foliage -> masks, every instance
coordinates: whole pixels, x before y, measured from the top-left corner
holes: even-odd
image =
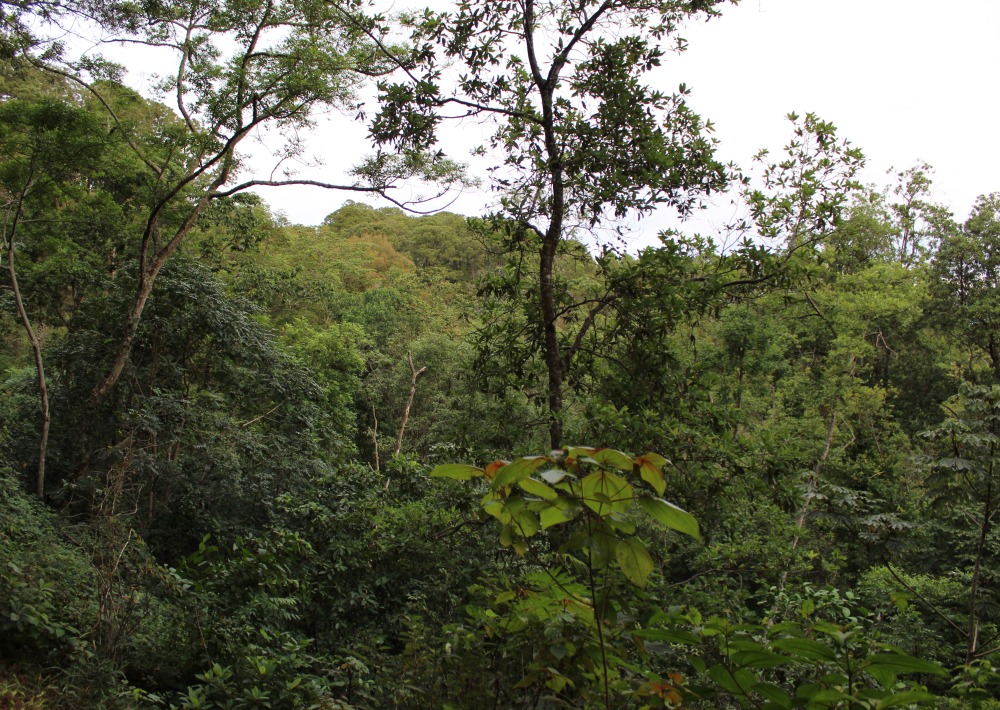
[[[899,172],[887,189],[855,183],[863,157],[825,120],[793,115],[793,137],[777,159],[763,152],[739,189],[748,218],[707,236],[676,229],[640,252],[622,248],[627,221],[664,204],[686,212],[730,179],[716,160],[709,127],[689,108],[686,86],[669,95],[647,86],[648,72],[681,45],[682,23],[718,14],[717,2],[471,4],[401,17],[412,43],[396,46],[394,18],[365,16],[365,5],[291,1],[259,4],[21,3],[0,15],[0,195],[5,217],[0,328],[0,705],[60,707],[617,707],[764,708],[995,707],[998,688],[996,425],[996,195],[982,197],[963,222],[935,203],[928,165]],[[371,75],[384,75],[372,128],[382,148],[343,188],[377,192],[416,172],[444,185],[460,176],[433,142],[451,117],[486,119],[496,204],[492,214],[472,219],[347,202],[316,226],[289,225],[248,188],[297,181],[293,174],[251,175],[243,139],[280,133],[282,163],[303,155],[298,133],[324,105],[356,111],[355,95]],[[179,60],[159,86],[171,107],[133,92],[110,62],[45,43],[47,33],[82,12],[113,41],[153,43]],[[566,440],[614,441],[623,450],[546,446]],[[47,465],[42,499],[26,493],[39,460]]]

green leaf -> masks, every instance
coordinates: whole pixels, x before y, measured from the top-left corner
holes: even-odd
[[[757,683],[751,689],[765,698],[776,707],[784,709],[792,707],[792,700],[788,693],[778,686],[767,683]]]
[[[436,478],[441,477],[464,481],[471,480],[473,477],[485,475],[483,469],[474,466],[463,464],[443,464],[435,467],[430,473],[430,477]]]
[[[895,686],[897,679],[897,674],[889,668],[877,665],[870,665],[865,669],[870,676],[875,679],[879,686],[884,689],[890,689]]]
[[[721,687],[731,693],[738,696],[744,696],[749,688],[754,684],[754,678],[748,671],[742,670],[736,670],[731,672],[724,665],[718,664],[714,664],[708,671],[711,678]]]
[[[813,661],[826,662],[836,662],[837,658],[833,650],[823,644],[811,639],[794,637],[773,640],[772,646],[793,656]]]
[[[597,450],[590,455],[593,460],[600,464],[614,467],[626,472],[631,472],[635,462],[621,451],[606,448]]]
[[[527,478],[539,468],[547,463],[552,463],[551,459],[545,456],[529,456],[516,458],[511,463],[501,467],[491,484],[493,488],[498,488],[513,484]]]
[[[607,471],[594,471],[582,480],[581,484],[585,504],[601,516],[609,515],[613,510],[623,511],[628,509],[634,496],[632,486],[624,479]]]
[[[763,650],[747,650],[745,651],[736,651],[730,655],[731,661],[741,667],[752,668],[773,668],[788,663],[790,659],[788,657]]]
[[[589,555],[589,559],[591,564],[594,569],[602,569],[606,567],[615,553],[617,540],[606,532],[596,531],[589,536],[585,533],[581,536],[580,540],[584,549]]]
[[[936,663],[897,652],[890,653],[880,653],[869,655],[866,661],[869,666],[878,666],[892,671],[896,673],[918,673],[938,675],[947,675],[946,670]]]
[[[645,546],[634,538],[618,541],[615,551],[616,560],[626,577],[637,586],[644,588],[654,567],[653,560]]]
[[[517,483],[525,492],[539,497],[545,500],[551,500],[558,497],[558,493],[552,488],[538,480],[531,478],[526,478]]]
[[[571,447],[566,454],[566,459],[568,462],[577,461],[583,458],[590,458],[598,449],[591,447]]]
[[[555,504],[550,504],[543,508],[539,511],[540,522],[542,530],[546,530],[550,527],[569,521],[571,518],[563,508]]]
[[[668,459],[657,453],[653,452],[647,452],[636,459],[636,463],[640,464],[647,463],[659,469],[671,462]]]
[[[697,521],[691,514],[676,506],[662,499],[648,496],[641,496],[638,500],[639,505],[648,515],[661,524],[666,527],[688,535],[697,539],[701,539],[699,527]]]
[[[525,509],[521,509],[512,516],[512,526],[517,533],[522,537],[526,538],[531,537],[539,532],[541,528],[538,517],[532,512]]]

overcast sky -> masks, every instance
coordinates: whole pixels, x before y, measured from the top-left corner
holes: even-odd
[[[657,85],[671,92],[682,81],[692,89],[691,106],[715,124],[721,158],[748,167],[752,155],[763,146],[778,152],[790,136],[787,112],[813,112],[838,126],[839,134],[861,148],[869,159],[864,181],[885,184],[889,167],[904,169],[924,160],[934,166],[935,200],[949,206],[963,218],[977,195],[1000,190],[1000,132],[997,127],[1000,116],[1000,0],[957,0],[953,3],[925,0],[744,0],[737,7],[725,7],[722,18],[690,26],[682,33],[689,41],[689,52],[668,58],[656,76]],[[325,168],[302,169],[302,176],[334,177],[337,167],[356,158],[364,141],[364,130],[341,118],[326,122],[309,140],[309,152],[325,161]],[[350,196],[300,188],[282,188],[263,192],[268,202],[295,223],[315,224]],[[479,212],[490,196],[472,191],[460,197],[450,209],[467,214]],[[653,232],[666,221],[661,217],[639,227],[642,232]],[[468,138],[478,130],[471,124],[458,131]],[[463,160],[460,148],[450,156]]]

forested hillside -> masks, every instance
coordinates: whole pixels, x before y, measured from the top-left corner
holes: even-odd
[[[374,15],[366,6],[297,1],[5,4],[0,19],[0,257],[0,708],[1000,708],[1000,539],[994,525],[1000,506],[1000,193],[984,195],[964,216],[934,202],[931,166],[917,165],[876,186],[857,182],[864,155],[816,115],[791,116],[786,152],[748,160],[745,170],[719,163],[709,128],[678,93],[666,96],[643,83],[685,21],[717,14],[717,2],[474,3],[405,18]],[[240,144],[270,131],[277,162],[302,155],[296,132],[330,107],[360,114],[370,127],[374,152],[348,182],[317,185],[335,208],[319,226],[292,225],[249,188],[305,182],[276,170],[256,176]],[[496,132],[480,153],[494,157],[495,207],[477,216],[425,212],[401,190],[417,182],[428,195],[476,180],[437,147],[441,133],[471,116],[491,119]],[[128,85],[122,68],[91,54],[75,56],[45,31],[87,22],[111,39],[172,49],[179,59],[153,98]],[[665,208],[688,214],[719,191],[737,201],[739,218],[713,235],[670,230],[641,250],[624,237],[626,221]],[[360,109],[359,91],[377,78],[378,105]]]

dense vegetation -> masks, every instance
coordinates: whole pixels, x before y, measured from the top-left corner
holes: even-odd
[[[600,707],[785,708],[998,707],[1000,637],[1000,471],[1000,194],[984,195],[964,218],[932,202],[929,165],[902,171],[888,187],[857,184],[863,156],[817,116],[792,117],[792,140],[777,161],[762,152],[745,175],[718,163],[705,125],[678,94],[667,97],[642,83],[686,18],[717,13],[718,2],[478,3],[407,18],[408,35],[394,44],[399,20],[364,14],[365,7],[308,1],[188,3],[5,3],[0,21],[0,199],[3,205],[0,323],[0,708]],[[317,226],[289,225],[247,187],[302,181],[248,176],[238,148],[245,137],[272,130],[279,158],[295,157],[312,108],[354,108],[356,88],[379,76],[380,106],[367,117],[379,151],[337,189],[387,196],[398,206],[376,208],[349,200]],[[456,109],[494,120],[496,210],[478,217],[407,213],[393,188],[410,179],[441,189],[468,179],[435,143]],[[49,43],[43,29],[86,20],[110,36],[175,49],[181,59],[158,102],[127,87],[114,64]],[[669,206],[685,212],[719,189],[739,200],[746,217],[718,235],[661,234],[658,245],[637,252],[615,234],[621,219]]]

